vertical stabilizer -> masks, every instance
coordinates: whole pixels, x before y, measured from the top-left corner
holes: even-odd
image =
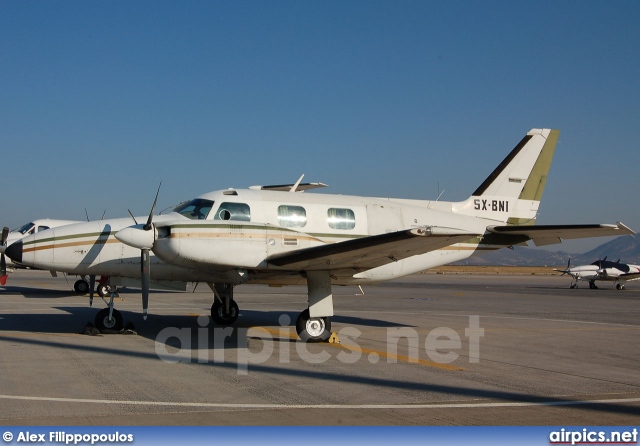
[[[473,193],[469,199],[461,203],[454,204],[454,211],[464,214],[472,215],[501,222],[520,225],[525,224],[534,224],[536,216],[543,193],[559,134],[559,130],[543,129],[532,129],[517,145]]]

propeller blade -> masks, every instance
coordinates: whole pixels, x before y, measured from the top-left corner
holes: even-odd
[[[571,258],[569,257],[568,263],[566,269],[563,271],[562,272],[561,276],[568,274],[571,267]]]
[[[141,271],[142,293],[143,319],[146,320],[148,311],[149,290],[150,286],[150,260],[149,249],[141,249]]]
[[[153,216],[157,202],[157,201],[162,183],[162,180],[159,185],[155,199],[150,213],[147,222],[144,227],[144,230],[147,231],[151,229],[152,221]]]
[[[96,277],[95,275],[91,275],[89,276],[90,282],[89,280],[90,286],[90,291],[89,289],[90,297],[90,307],[92,307],[94,296],[95,287]]]
[[[6,263],[5,255],[1,253],[0,260],[0,285],[4,286],[5,285],[6,285],[7,278]]]
[[[138,226],[138,223],[130,210],[128,208],[128,212],[129,214],[133,220],[136,226],[137,224]]]

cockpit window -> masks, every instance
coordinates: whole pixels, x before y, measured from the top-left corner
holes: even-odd
[[[39,226],[38,227],[38,232],[39,232],[50,229],[50,227],[46,226],[41,226],[43,225]]]
[[[244,203],[240,203],[224,202],[220,206],[214,217],[215,220],[225,220],[246,221],[250,221],[250,209],[248,205]]]
[[[18,232],[24,235],[29,235],[33,233],[35,228],[35,224],[31,222],[26,224],[20,228],[14,231],[14,232]]]
[[[214,204],[214,201],[203,199],[198,199],[198,198],[182,204],[175,208],[174,211],[190,219],[197,220],[206,218]]]

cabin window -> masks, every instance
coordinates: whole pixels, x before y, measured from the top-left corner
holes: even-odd
[[[354,213],[351,209],[335,208],[329,208],[328,211],[328,221],[329,227],[333,229],[348,230],[354,229],[355,225],[355,217]]]
[[[50,229],[50,227],[46,226],[38,226],[38,232],[39,232]]]
[[[287,227],[304,227],[307,222],[306,211],[303,207],[297,206],[282,205],[278,207],[278,222],[280,226]]]
[[[214,203],[214,201],[202,199],[194,199],[190,201],[182,204],[175,208],[174,211],[190,219],[197,220],[204,220],[209,213]]]
[[[214,217],[214,220],[222,220],[245,221],[250,221],[250,206],[244,203],[225,202],[220,205]]]

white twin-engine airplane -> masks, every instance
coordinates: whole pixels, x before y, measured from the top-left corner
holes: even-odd
[[[133,225],[129,218],[96,221],[59,227],[45,233],[27,237],[6,248],[6,254],[15,261],[38,268],[88,276],[102,275],[110,277],[112,287],[121,286],[126,280],[135,279],[142,290],[142,308],[146,319],[149,289],[158,285],[186,287],[186,282],[207,282],[214,294],[211,315],[216,324],[228,325],[236,321],[240,311],[233,297],[234,287],[241,284],[266,284],[274,286],[307,283],[309,307],[300,313],[296,323],[297,332],[303,341],[320,341],[329,338],[333,313],[332,285],[361,285],[390,280],[467,258],[473,254],[533,241],[537,246],[558,243],[563,239],[631,234],[632,230],[620,223],[610,224],[534,226],[536,216],[559,134],[557,130],[535,129],[530,131],[468,199],[460,202],[449,202],[302,193],[293,193],[326,185],[312,183],[222,190],[205,194],[179,206],[170,214],[154,216],[155,202],[146,223]],[[122,327],[122,316],[114,307],[113,293],[107,307],[96,315],[96,327],[115,329]]]
[[[608,261],[606,256],[604,259],[596,261],[589,265],[571,266],[570,259],[566,269],[562,270],[555,269],[555,271],[559,271],[572,277],[570,288],[574,289],[578,287],[578,281],[588,281],[591,289],[598,289],[594,281],[605,281],[614,282],[617,290],[623,290],[626,281],[640,280],[640,265],[626,264],[619,261]]]
[[[2,229],[2,237],[0,245],[5,247],[10,245],[22,238],[51,228],[68,224],[77,223],[79,221],[50,219],[38,219],[25,224],[19,228],[11,231],[6,227]],[[0,285],[6,285],[7,277],[7,263],[3,252],[0,259]],[[11,261],[10,260],[9,266],[17,268],[24,267]]]

